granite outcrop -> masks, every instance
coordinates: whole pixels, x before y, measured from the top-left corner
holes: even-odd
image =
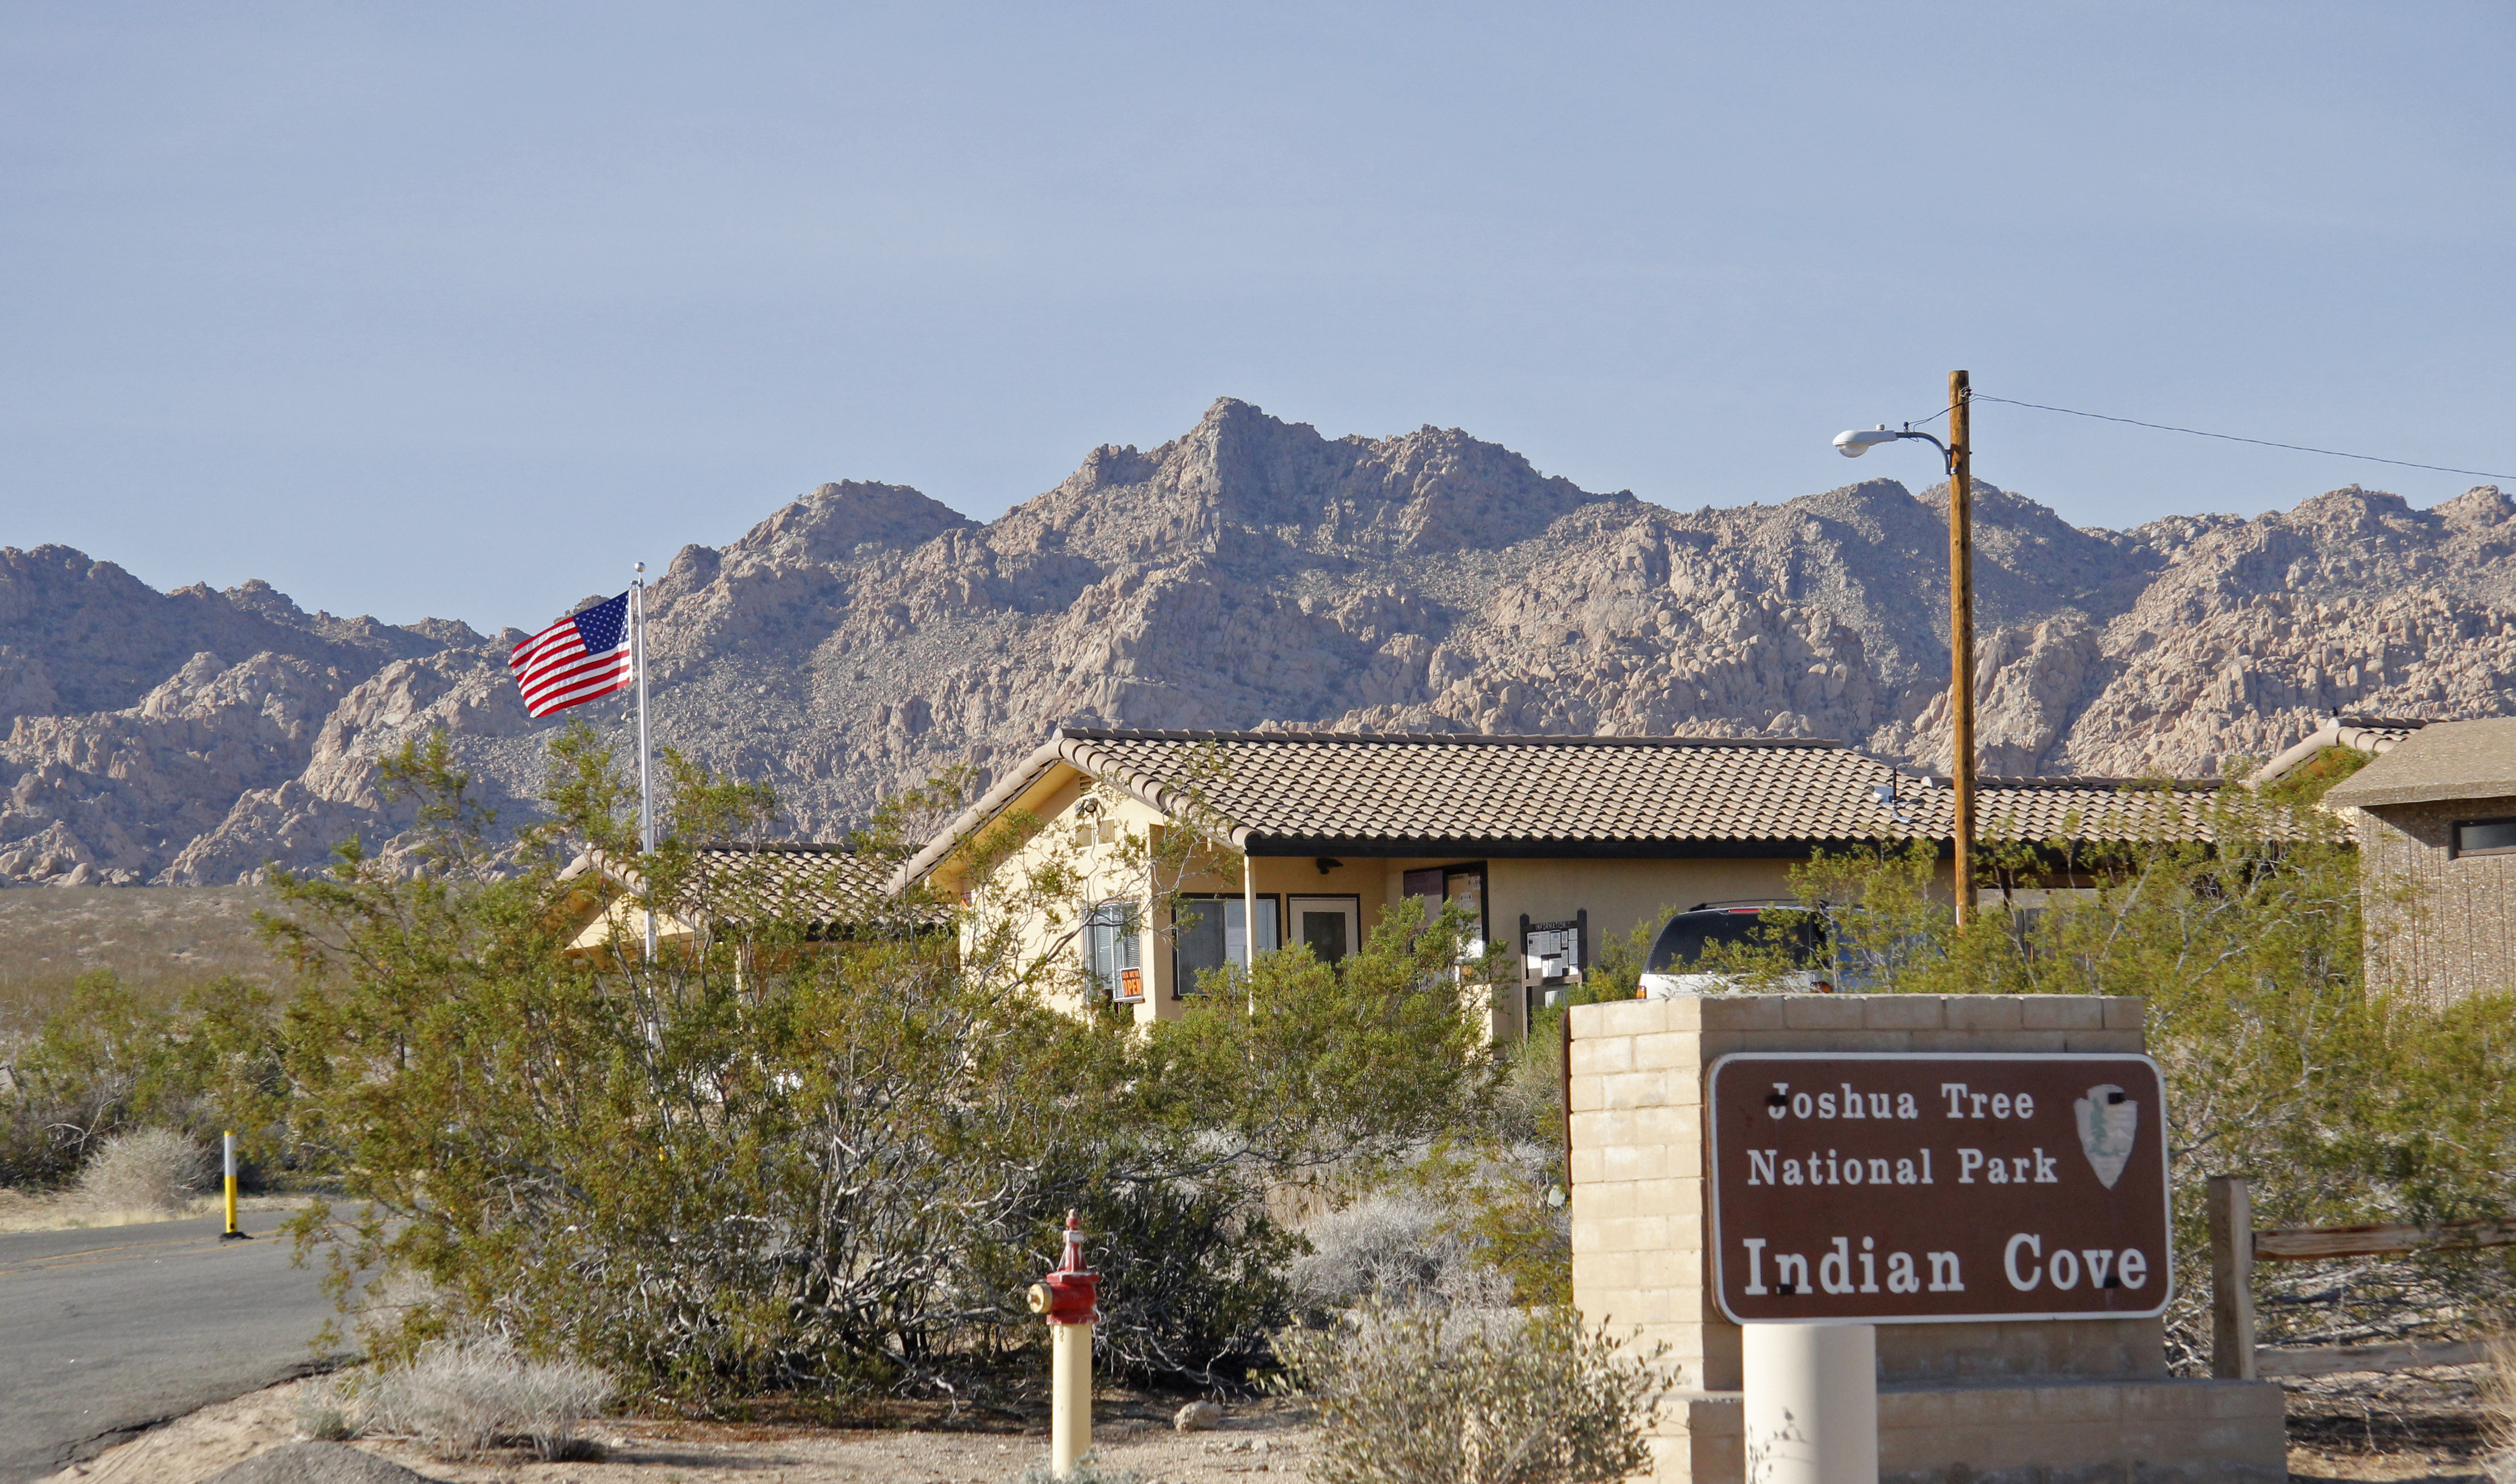
[[[1334,439],[1225,398],[1186,435],[1153,449],[1102,446],[1061,484],[982,524],[905,486],[851,481],[819,486],[722,549],[685,546],[650,593],[656,737],[710,767],[774,784],[796,836],[826,839],[861,818],[877,799],[955,763],[1002,767],[1061,722],[1148,727],[1830,736],[1935,772],[1948,763],[1945,492],[1873,479],[1782,503],[1682,511],[1543,475],[1519,455],[1452,429]],[[376,758],[440,729],[510,822],[529,816],[552,721],[525,718],[503,664],[519,629],[491,637],[442,619],[403,627],[304,612],[266,585],[157,594],[109,563],[53,547],[0,556],[0,883],[226,883],[316,863],[349,833],[389,853],[410,821],[378,788]],[[2336,710],[2437,717],[2516,713],[2516,502],[2490,485],[2422,511],[2395,495],[2351,486],[2255,516],[2183,515],[2123,531],[2075,527],[2028,498],[1979,485],[1975,500],[1982,763],[1992,772],[2211,775],[2285,746]],[[572,714],[625,739],[626,700],[614,696]]]

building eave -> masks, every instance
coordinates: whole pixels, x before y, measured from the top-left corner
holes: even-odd
[[[1174,818],[1194,804],[1191,796],[1140,771],[1119,764],[1094,747],[1091,735],[1077,735],[1061,726],[1046,742],[1006,774],[931,842],[902,863],[888,880],[887,889],[897,895],[938,876],[949,883],[956,881],[955,867],[969,845],[1028,797],[1063,783],[1062,771],[1106,783],[1160,813]],[[1224,820],[1224,826],[1236,848],[1243,847],[1246,831]]]

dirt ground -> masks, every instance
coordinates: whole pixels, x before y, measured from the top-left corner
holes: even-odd
[[[979,1421],[966,1430],[878,1430],[608,1419],[589,1430],[605,1451],[601,1461],[548,1463],[513,1457],[467,1463],[446,1463],[393,1440],[365,1439],[358,1444],[446,1484],[1002,1484],[1047,1454],[1043,1431]],[[2338,1378],[2296,1385],[2290,1393],[2289,1470],[2297,1484],[2489,1484],[2477,1398],[2481,1368],[2465,1366],[2385,1377]],[[1216,1430],[1182,1433],[1169,1422],[1181,1399],[1110,1390],[1096,1402],[1096,1456],[1111,1465],[1136,1471],[1152,1484],[1201,1484],[1260,1475],[1303,1480],[1312,1435],[1299,1404],[1278,1399],[1234,1406]],[[49,1484],[196,1484],[225,1467],[295,1438],[299,1398],[319,1381],[291,1382],[195,1413],[53,1477]]]
[[[2402,1373],[2342,1376],[2289,1382],[2288,1409],[2289,1468],[2293,1479],[2366,1481],[2478,1481],[2486,1479],[2490,1442],[2483,1423],[2486,1366],[2425,1368]]]
[[[1043,1430],[865,1430],[617,1419],[601,1421],[589,1433],[603,1445],[602,1461],[547,1463],[514,1457],[469,1463],[447,1463],[391,1440],[361,1439],[357,1444],[447,1484],[1001,1484],[1047,1455]],[[1095,1456],[1160,1484],[1198,1484],[1265,1475],[1302,1479],[1301,1458],[1311,1438],[1299,1407],[1278,1399],[1231,1407],[1215,1430],[1182,1433],[1169,1421],[1183,1399],[1109,1392],[1096,1404]],[[191,1484],[295,1436],[299,1398],[314,1381],[286,1383],[192,1414],[54,1476],[48,1484]]]
[[[223,1208],[223,1196],[205,1195],[193,1200],[185,1212],[175,1215],[154,1211],[100,1210],[73,1193],[33,1195],[0,1186],[0,1234],[26,1231],[115,1227],[155,1223],[218,1214]],[[286,1211],[294,1213],[308,1198],[297,1194],[241,1195],[238,1202],[239,1215]]]

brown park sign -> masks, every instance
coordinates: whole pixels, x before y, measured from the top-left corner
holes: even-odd
[[[1733,1053],[1717,1060],[1706,1076],[1713,1287],[1721,1309],[1733,1322],[1923,1322],[2151,1317],[2167,1307],[2171,1276],[2162,1080],[2154,1061],[2136,1054]]]

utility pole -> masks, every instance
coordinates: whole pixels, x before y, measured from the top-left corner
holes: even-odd
[[[1970,503],[1970,382],[1965,369],[1950,373],[1950,435],[1948,452],[1950,586],[1951,688],[1954,886],[1955,923],[1963,928],[1973,916],[1972,859],[1975,836],[1974,652],[1972,607]]]
[[[1899,431],[1882,424],[1870,431],[1848,430],[1833,438],[1833,445],[1844,457],[1859,458],[1872,447],[1908,439],[1929,442],[1943,454],[1949,479],[1951,682],[1950,691],[1954,920],[1961,928],[1971,921],[1975,904],[1972,872],[1975,830],[1974,661],[1972,607],[1970,489],[1970,381],[1966,370],[1950,372],[1950,437],[1947,443],[1907,424]]]

